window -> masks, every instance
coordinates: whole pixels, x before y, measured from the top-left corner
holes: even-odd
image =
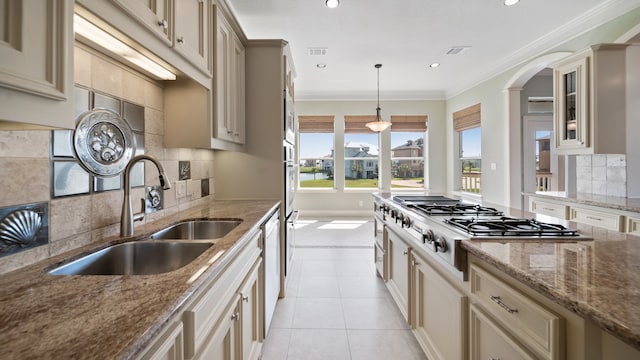
[[[391,189],[423,189],[425,185],[424,176],[425,154],[425,141],[427,116],[423,115],[418,115],[414,116],[392,116],[390,156],[391,160]]]
[[[480,193],[481,189],[481,135],[480,118],[481,110],[480,103],[456,112],[453,114],[454,128],[459,134],[459,158],[460,180],[460,190],[475,193]]]
[[[334,141],[333,126],[334,116],[299,116],[299,182],[299,188],[334,188]]]
[[[461,176],[461,190],[470,192],[479,193],[480,191],[481,165],[481,127],[460,131],[460,154]]]
[[[378,188],[378,156],[379,152],[378,145],[378,139],[379,135],[370,131],[364,124],[375,119],[375,116],[352,116],[346,115],[345,120],[344,154],[345,162],[345,189],[350,188]]]

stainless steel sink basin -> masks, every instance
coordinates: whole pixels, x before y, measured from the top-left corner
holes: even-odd
[[[83,257],[79,259],[50,271],[51,275],[147,275],[164,273],[176,270],[188,264],[214,244],[214,242],[191,242],[165,241],[161,242],[149,241],[137,241],[124,243],[111,246]]]
[[[179,223],[159,231],[150,236],[155,240],[164,240],[168,239],[177,240],[209,240],[222,238],[234,228],[240,224],[241,220],[194,220]]]

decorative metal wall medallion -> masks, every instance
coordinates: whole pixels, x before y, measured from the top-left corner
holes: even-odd
[[[0,256],[3,256],[48,243],[48,206],[45,202],[39,204],[23,205],[0,209]]]
[[[126,121],[114,112],[106,109],[95,109],[81,115],[74,134],[74,147],[77,157],[85,169],[95,175],[107,177],[118,175],[122,172],[133,155],[135,144],[135,140],[132,130]]]
[[[146,192],[145,205],[145,213],[149,213],[157,211],[163,209],[163,191],[162,186],[149,186],[145,188]]]

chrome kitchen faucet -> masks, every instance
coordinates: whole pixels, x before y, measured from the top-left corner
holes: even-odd
[[[133,214],[130,192],[131,190],[130,173],[132,168],[138,161],[147,160],[153,163],[156,167],[159,173],[159,178],[160,184],[165,191],[171,188],[170,182],[161,163],[152,156],[143,154],[133,157],[127,165],[124,171],[124,197],[122,210],[120,235],[123,237],[128,236],[132,236],[134,232],[133,222],[144,220],[145,210],[144,198],[142,201],[142,213]]]

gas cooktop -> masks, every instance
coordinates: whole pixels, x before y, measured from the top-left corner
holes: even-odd
[[[504,217],[491,219],[471,218],[454,218],[446,219],[445,222],[457,228],[474,236],[516,236],[561,237],[574,237],[579,235],[576,230],[569,229],[561,225],[540,222],[534,219],[528,219]]]

